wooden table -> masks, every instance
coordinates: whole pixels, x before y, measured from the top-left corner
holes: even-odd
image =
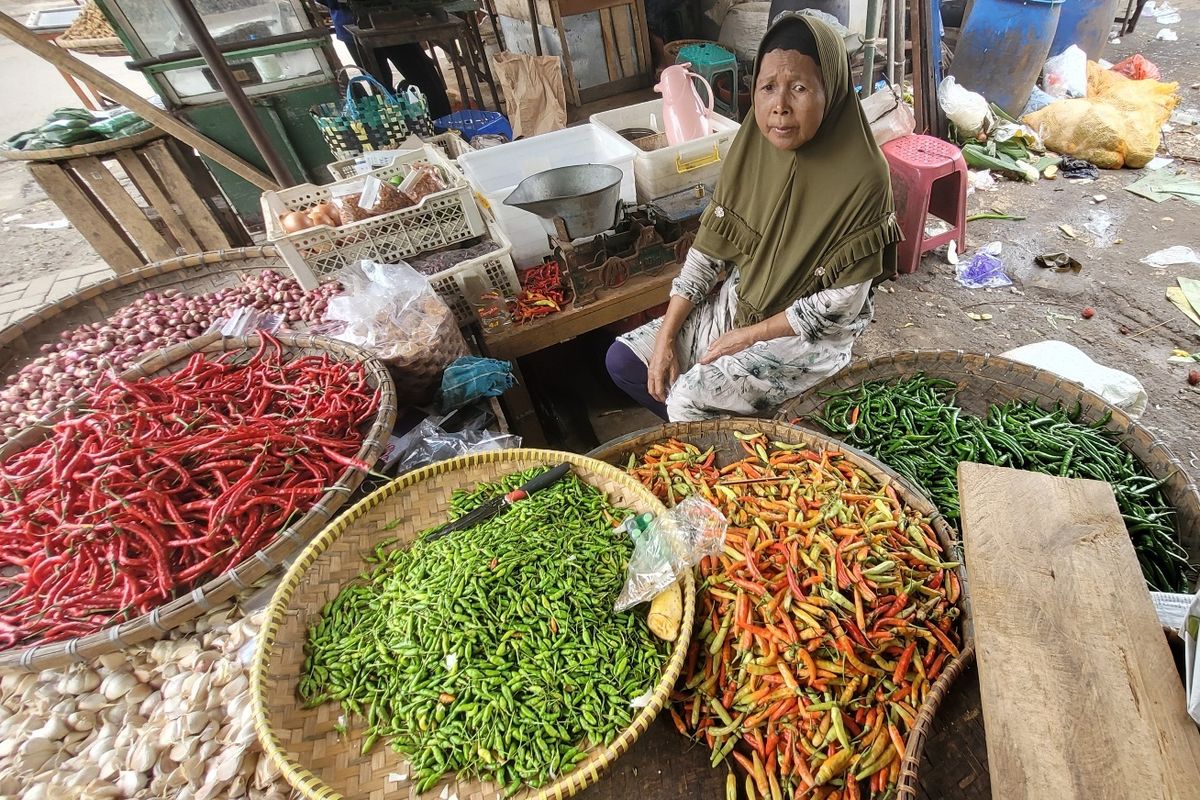
[[[651,276],[636,276],[619,288],[608,290],[594,302],[581,308],[572,306],[559,313],[482,338],[487,356],[512,361],[517,385],[503,395],[509,421],[515,433],[522,436],[527,446],[542,446],[547,442],[517,361],[520,357],[575,338],[580,335],[616,322],[664,303],[668,299],[671,283],[678,273],[678,265],[671,265],[659,274]]]

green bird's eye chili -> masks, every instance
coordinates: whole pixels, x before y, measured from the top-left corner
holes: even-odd
[[[829,430],[852,445],[870,453],[925,490],[945,516],[956,524],[959,514],[956,465],[963,460],[1010,467],[1065,477],[1101,480],[1111,484],[1149,587],[1157,591],[1189,592],[1194,569],[1176,533],[1172,511],[1157,481],[1122,446],[1118,435],[1105,429],[1108,417],[1093,424],[1080,423],[1081,407],[1044,409],[1032,400],[990,406],[985,418],[965,413],[955,402],[956,383],[918,375],[902,381],[871,381],[846,391],[830,394],[818,419]]]
[[[446,772],[464,773],[494,782],[511,794],[523,786],[542,786],[582,762],[590,745],[611,742],[630,722],[635,710],[629,703],[656,686],[668,648],[651,635],[643,613],[615,613],[612,606],[623,583],[632,543],[612,528],[626,513],[612,506],[603,492],[571,475],[515,504],[507,513],[434,541],[417,540],[410,548],[384,541],[366,558],[370,568],[329,603],[309,631],[299,695],[309,706],[337,700],[348,712],[365,716],[364,753],[381,740],[406,756],[419,793],[435,785]],[[452,519],[530,480],[544,469],[538,468],[454,494],[450,503]]]

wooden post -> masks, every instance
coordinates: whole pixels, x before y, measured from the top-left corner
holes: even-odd
[[[262,190],[279,190],[279,186],[261,171],[186,124],[156,107],[136,93],[93,67],[81,61],[65,50],[40,39],[10,16],[0,12],[0,32],[16,43],[58,68],[71,74],[125,106],[153,125],[195,149],[199,152]]]

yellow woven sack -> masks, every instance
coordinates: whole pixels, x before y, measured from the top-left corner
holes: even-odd
[[[1177,83],[1166,83],[1150,80],[1133,80],[1088,62],[1088,97],[1059,100],[1026,116],[1023,120],[1040,133],[1047,147],[1056,152],[1081,158],[1108,170],[1124,167],[1140,168],[1153,159],[1160,144],[1160,130],[1179,101]]]

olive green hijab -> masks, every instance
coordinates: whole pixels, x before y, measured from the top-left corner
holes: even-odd
[[[713,200],[704,213],[694,246],[706,256],[735,264],[739,270],[737,326],[752,325],[785,309],[798,298],[829,288],[843,287],[892,276],[896,264],[893,244],[901,239],[893,208],[888,169],[852,87],[847,56],[841,36],[825,22],[803,14],[784,12],[775,19],[763,40],[765,44],[782,25],[808,25],[815,41],[826,97],[825,114],[814,138],[794,151],[779,150],[766,139],[749,111],[725,160]],[[761,48],[755,66],[755,82],[764,53]]]

